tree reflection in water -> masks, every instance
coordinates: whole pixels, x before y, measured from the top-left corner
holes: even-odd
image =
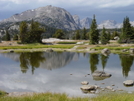
[[[101,54],[101,61],[103,72],[106,66],[107,62],[107,61],[109,57],[109,55],[106,56],[106,55]]]
[[[28,69],[29,66],[31,66],[32,70],[32,74],[34,74],[35,67],[36,68],[38,68],[39,67],[41,62],[45,61],[45,57],[43,57],[43,52],[36,52],[32,53],[28,52],[30,53],[21,53],[20,56],[20,65],[22,73],[26,73]]]
[[[89,57],[90,61],[89,59],[91,73],[93,73],[96,69],[97,71],[97,66],[99,62],[99,54],[91,54],[89,55],[90,59]]]
[[[126,54],[120,54],[119,56],[121,63],[122,68],[122,72],[123,76],[128,77],[129,72],[131,69],[132,63],[133,65],[134,56],[133,56]]]

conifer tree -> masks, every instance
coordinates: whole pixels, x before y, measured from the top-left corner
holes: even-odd
[[[21,43],[27,43],[29,37],[28,34],[28,26],[26,22],[24,21],[20,23],[20,28],[19,26],[20,32],[20,37]]]
[[[107,32],[106,34],[106,30],[104,26],[103,27],[100,39],[102,45],[103,44],[107,44],[109,41],[109,37]]]
[[[87,34],[86,29],[84,26],[82,37],[83,41],[84,40],[88,39],[86,37],[86,32]]]
[[[124,19],[123,24],[122,33],[121,33],[119,42],[122,43],[130,43],[132,39],[133,41],[134,39],[134,33],[132,31],[132,27],[129,21],[129,18],[127,17],[125,18]]]
[[[99,42],[99,32],[97,28],[97,22],[96,24],[95,14],[93,17],[92,24],[91,25],[89,34],[90,44],[98,44]]]
[[[6,41],[10,41],[10,35],[8,31],[9,30],[6,30],[6,34],[5,39]]]
[[[80,34],[78,29],[76,32],[75,38],[76,40],[80,39]]]
[[[65,38],[64,37],[64,33],[62,29],[58,29],[57,31],[56,29],[55,35],[54,33],[53,37],[61,39]]]

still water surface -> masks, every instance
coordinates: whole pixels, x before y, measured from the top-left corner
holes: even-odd
[[[134,87],[126,87],[123,85],[123,81],[131,79],[132,80],[134,80],[134,56],[129,55],[125,55],[111,54],[109,56],[105,56],[101,54],[78,53],[72,52],[34,52],[32,53],[0,53],[0,89],[4,90],[8,92],[45,92],[50,91],[48,92],[66,93],[71,96],[82,96],[87,95],[82,92],[80,88],[82,86],[81,83],[83,81],[89,81],[89,84],[94,85],[99,85],[100,87],[104,87],[114,85],[114,89],[121,89],[125,90],[129,92],[134,91]],[[101,80],[95,79],[92,77],[92,73],[96,70],[105,71],[106,73],[110,73],[113,75],[109,78],[108,78]]]

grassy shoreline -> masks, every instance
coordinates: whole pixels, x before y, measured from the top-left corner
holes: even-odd
[[[116,53],[121,54],[119,53],[125,54],[129,54],[129,51],[130,48],[134,48],[134,45],[122,46],[118,44],[112,45],[114,44],[106,45],[84,45],[68,44],[63,44],[49,45],[45,45],[37,43],[33,44],[31,44],[19,45],[11,46],[13,45],[5,46],[0,46],[0,52],[8,52],[12,51],[17,52],[29,52],[40,51],[38,52],[46,51],[46,50],[51,48],[52,49],[55,51],[65,51],[78,52],[82,52],[97,53],[101,53],[101,50],[105,48],[107,48],[111,50],[111,53]],[[126,49],[129,50],[125,52],[124,52],[121,50]],[[94,49],[96,51],[91,51]]]
[[[134,93],[132,93],[130,94],[125,92],[121,93],[112,92],[110,93],[104,93],[100,94],[95,97],[69,97],[67,94],[63,93],[53,93],[47,92],[45,93],[36,93],[29,95],[13,96],[8,96],[5,94],[4,93],[2,97],[2,94],[0,97],[0,101],[133,101],[134,97]]]

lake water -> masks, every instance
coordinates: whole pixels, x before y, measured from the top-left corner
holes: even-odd
[[[134,87],[127,87],[123,85],[123,81],[128,80],[134,80],[134,56],[129,55],[125,55],[111,54],[109,56],[105,56],[101,54],[78,53],[72,52],[36,52],[30,53],[0,53],[0,89],[9,92],[51,92],[62,93],[66,93],[71,96],[80,96],[91,95],[89,94],[85,94],[81,91],[80,87],[82,86],[81,83],[83,81],[89,81],[89,84],[94,85],[98,85],[103,88],[114,85],[116,85],[112,87],[115,89],[122,89],[127,91],[130,92],[134,91]],[[109,78],[99,80],[92,77],[92,73],[96,70],[105,71],[106,73],[110,73],[113,75]]]

